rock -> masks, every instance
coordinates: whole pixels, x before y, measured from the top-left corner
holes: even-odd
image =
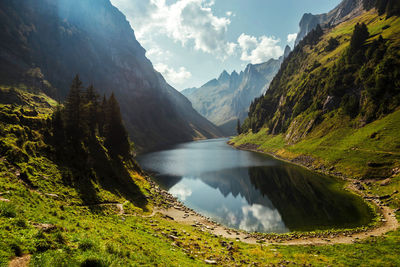
[[[45,195],[56,198],[58,198],[58,195],[57,194],[47,193]]]
[[[387,179],[386,179],[380,182],[380,186],[386,186],[390,184],[391,183],[391,179],[389,178]]]
[[[214,260],[206,260],[204,261],[206,264],[215,265],[218,263]]]
[[[50,224],[33,223],[33,226],[37,228],[38,229],[42,230],[42,231],[47,233],[50,232],[51,232],[57,229],[57,226]]]

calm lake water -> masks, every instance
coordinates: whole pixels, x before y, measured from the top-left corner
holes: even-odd
[[[225,143],[229,139],[214,139],[181,144],[167,150],[146,154],[139,157],[138,161],[145,170],[155,173],[154,178],[162,188],[167,190],[189,207],[206,216],[227,226],[238,229],[268,233],[283,233],[293,231],[301,231],[334,228],[346,228],[368,224],[372,218],[372,212],[366,204],[359,198],[343,189],[343,183],[333,178],[317,174],[300,167],[283,162],[262,154],[234,149]]]

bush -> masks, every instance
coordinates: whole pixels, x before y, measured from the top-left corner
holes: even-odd
[[[16,216],[16,210],[14,205],[10,203],[6,202],[0,202],[0,216],[2,217],[11,218],[15,218]]]
[[[85,251],[92,249],[94,246],[94,242],[92,240],[88,239],[83,239],[85,240],[82,240],[78,247],[82,250]]]
[[[329,52],[335,50],[339,45],[339,43],[337,39],[331,37],[328,41],[328,44],[326,48],[325,49],[326,52]]]
[[[23,253],[22,254],[22,250],[21,247],[17,244],[14,243],[10,245],[11,250],[12,250],[15,255],[15,256],[20,257],[21,257]]]

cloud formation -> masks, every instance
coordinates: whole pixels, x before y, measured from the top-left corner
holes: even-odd
[[[266,61],[272,58],[276,58],[280,57],[283,53],[283,49],[279,46],[280,40],[273,37],[268,37],[264,35],[259,38],[242,33],[239,37],[238,40],[239,47],[241,48],[241,61],[249,61],[253,64],[258,64]]]
[[[168,82],[172,83],[174,85],[178,85],[183,84],[186,80],[191,78],[192,74],[183,67],[181,67],[177,70],[174,70],[176,69],[170,67],[163,63],[158,63],[154,65],[154,68],[158,71],[166,78]]]
[[[214,15],[212,11],[213,1],[199,0],[179,0],[175,3],[171,4],[167,4],[166,0],[141,0],[137,10],[130,9],[129,15],[129,19],[135,22],[135,28],[137,37],[143,42],[152,41],[148,39],[154,34],[162,34],[166,35],[173,40],[180,43],[184,46],[191,42],[194,44],[194,49],[208,53],[217,55],[218,57],[225,58],[235,52],[236,44],[226,41],[226,37],[228,26],[231,22],[228,17],[219,17]],[[118,6],[129,9],[129,0],[111,0],[119,5]]]
[[[288,34],[287,39],[287,41],[288,43],[293,45],[297,37],[297,33],[292,33],[294,34]]]

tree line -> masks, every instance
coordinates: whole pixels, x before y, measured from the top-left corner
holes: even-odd
[[[104,140],[104,145],[108,150],[111,156],[121,156],[124,158],[129,158],[131,154],[131,146],[132,146],[122,120],[119,104],[113,92],[109,98],[104,95],[102,100],[93,85],[91,85],[85,89],[78,75],[76,75],[72,82],[68,96],[63,106],[59,106],[53,115],[53,134],[56,142],[68,144],[74,146],[79,145],[83,142],[94,140],[99,138]]]

